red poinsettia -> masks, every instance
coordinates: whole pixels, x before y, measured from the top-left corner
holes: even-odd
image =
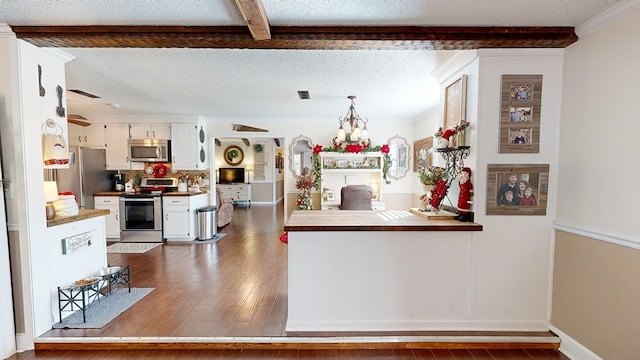
[[[362,152],[363,148],[363,146],[362,145],[358,143],[359,144],[350,144],[345,146],[345,151],[347,152],[354,153],[358,153]]]
[[[440,204],[446,195],[448,188],[447,184],[445,180],[440,180],[436,185],[435,189],[431,192],[431,200],[430,198],[429,203],[434,209],[439,209],[440,205]]]
[[[315,146],[313,150],[314,154],[320,154],[318,153],[322,152],[322,148],[323,149],[322,145],[319,145],[319,144]]]
[[[389,153],[390,149],[388,144],[385,144],[381,146],[381,150],[380,151],[385,154]]]

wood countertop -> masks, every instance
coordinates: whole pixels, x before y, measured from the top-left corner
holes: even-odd
[[[102,192],[94,193],[93,196],[119,196],[125,194],[125,192],[121,191],[104,191],[106,192]]]
[[[295,210],[284,227],[284,231],[482,231],[483,226],[477,223],[461,222],[451,219],[430,219],[414,214],[407,210],[389,210],[385,211],[367,210],[347,210],[341,211]]]
[[[104,216],[110,214],[110,211],[107,209],[80,209],[78,214],[73,216],[55,218],[47,221],[47,227],[55,226],[83,220],[100,216]]]
[[[207,192],[180,192],[177,191],[173,192],[169,192],[161,194],[164,196],[195,196],[205,194],[207,194]]]
[[[207,194],[207,192],[206,191],[196,192],[181,192],[175,191],[173,192],[167,192],[162,194],[162,196],[194,196],[203,194]],[[132,193],[123,192],[111,191],[107,191],[103,192],[100,192],[92,194],[95,196],[119,196],[127,194],[134,194]]]

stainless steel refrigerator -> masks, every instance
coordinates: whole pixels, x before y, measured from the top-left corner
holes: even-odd
[[[109,191],[113,190],[113,175],[116,171],[106,171],[106,164],[105,151],[100,149],[95,149],[69,146],[70,156],[70,164],[68,169],[60,169],[56,170],[56,179],[59,193],[69,191],[75,193],[80,208],[93,209],[94,205],[93,194],[97,192]]]

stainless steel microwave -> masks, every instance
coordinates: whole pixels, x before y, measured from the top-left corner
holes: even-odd
[[[129,161],[138,162],[171,162],[170,149],[170,140],[140,139],[130,139],[128,142],[128,149]]]

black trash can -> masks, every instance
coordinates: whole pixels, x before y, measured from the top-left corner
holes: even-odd
[[[198,240],[209,240],[214,238],[217,232],[216,206],[207,206],[196,210],[198,221]]]

